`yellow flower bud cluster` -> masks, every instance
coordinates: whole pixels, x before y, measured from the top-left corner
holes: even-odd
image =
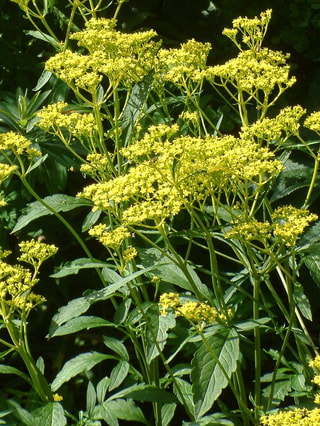
[[[92,153],[87,155],[86,163],[82,164],[80,168],[81,172],[90,176],[96,181],[102,181],[107,179],[111,172],[108,170],[109,164],[108,159],[105,155],[101,154]]]

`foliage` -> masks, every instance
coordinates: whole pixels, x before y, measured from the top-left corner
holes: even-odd
[[[117,21],[125,7],[123,0],[105,6],[104,1],[69,1],[69,18],[59,15],[66,27],[63,35],[55,31],[49,14],[55,3],[14,0],[35,28],[33,35],[49,44],[56,53],[47,60],[33,97],[18,89],[15,101],[9,96],[1,107],[2,130],[0,134],[1,165],[0,174],[3,229],[16,236],[3,238],[0,265],[1,341],[4,348],[0,373],[17,378],[6,385],[2,416],[24,424],[118,425],[122,421],[160,425],[174,421],[184,425],[228,424],[232,425],[269,424],[278,420],[292,423],[292,416],[314,419],[320,410],[313,405],[320,402],[311,384],[320,384],[313,371],[319,369],[313,317],[319,307],[312,295],[319,281],[319,224],[315,209],[319,186],[319,111],[308,115],[302,106],[278,106],[279,100],[296,81],[290,72],[287,54],[263,47],[271,16],[270,8],[255,18],[234,18],[232,28],[223,30],[239,53],[221,65],[207,65],[211,44],[190,40],[172,48],[165,48],[154,30],[127,33],[117,28]],[[29,344],[38,321],[48,328],[47,344]],[[6,249],[14,237],[20,240],[20,257]],[[287,415],[273,411],[289,404],[297,406]],[[36,285],[45,297],[32,292]]]

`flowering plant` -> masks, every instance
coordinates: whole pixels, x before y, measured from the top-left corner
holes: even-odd
[[[50,415],[64,426],[67,417],[75,424],[101,424],[118,425],[120,420],[167,426],[176,418],[185,424],[274,424],[272,410],[279,408],[286,397],[309,405],[312,394],[313,360],[319,354],[307,322],[312,320],[312,305],[301,282],[307,266],[317,278],[311,253],[319,244],[317,215],[312,211],[320,157],[317,145],[304,137],[300,122],[306,112],[300,105],[276,109],[278,98],[295,83],[287,63],[288,55],[262,47],[271,16],[271,9],[253,19],[239,18],[224,33],[239,49],[239,55],[222,65],[212,66],[206,64],[211,45],[190,40],[174,50],[164,48],[153,30],[126,34],[117,30],[117,17],[123,0],[118,0],[113,18],[102,18],[102,1],[70,1],[71,11],[64,41],[60,42],[46,20],[46,8],[40,9],[36,2],[15,0],[31,21],[58,52],[46,62],[39,89],[51,78],[60,79],[69,89],[69,95],[37,110],[29,127],[30,135],[10,131],[0,134],[1,165],[0,183],[17,177],[34,199],[18,219],[11,232],[17,233],[42,216],[54,215],[71,235],[86,257],[65,260],[51,276],[57,280],[92,269],[96,274],[83,293],[69,299],[52,317],[48,339],[77,336],[86,329],[97,328],[99,335],[99,350],[78,353],[66,361],[49,385],[34,362],[27,344],[27,320],[31,309],[44,301],[30,291],[37,279],[18,266],[11,266],[1,261],[1,316],[13,343],[1,342],[20,354],[28,369],[32,386],[44,403],[29,414],[38,425]],[[47,160],[46,144],[48,140],[69,154],[68,173],[77,175],[78,193],[39,195],[31,179]],[[21,243],[21,260],[30,263],[37,274],[41,262],[56,252],[54,247],[33,241]],[[224,115],[204,104],[202,96],[209,86],[229,107],[238,127],[231,135],[224,131]],[[294,160],[295,152],[301,152],[314,162],[300,182],[290,183],[290,172],[301,167]],[[82,394],[85,376],[87,380],[87,406],[85,410],[71,408],[67,396],[70,388]],[[61,213],[90,206],[80,231]],[[303,126],[319,135],[319,113],[315,112],[304,119]],[[302,199],[292,204],[282,201],[288,194],[307,188]],[[319,408],[302,411],[310,420],[319,419]],[[73,30],[75,15],[84,21],[84,29]],[[10,203],[4,187],[1,203],[3,209]],[[78,387],[71,384],[75,376],[82,377]]]

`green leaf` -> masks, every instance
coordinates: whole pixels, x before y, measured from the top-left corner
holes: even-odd
[[[136,84],[133,88],[127,104],[124,110],[123,115],[122,134],[123,146],[127,146],[131,136],[132,130],[140,114],[145,103],[151,88],[153,81],[154,70],[152,71],[144,77],[142,81]]]
[[[0,364],[0,374],[13,374],[18,376],[22,378],[30,384],[32,383],[28,376],[16,368],[14,367],[2,364]]]
[[[90,308],[90,304],[86,298],[81,297],[76,299],[71,300],[67,305],[59,308],[57,313],[53,316],[50,324],[48,336],[47,337],[51,338],[56,332],[56,331],[60,326],[73,318],[79,317],[81,314],[86,312]]]
[[[267,317],[262,317],[264,318],[259,318],[258,320],[248,319],[247,321],[235,324],[235,327],[240,331],[248,331],[253,329],[258,326],[261,328],[266,324],[271,321],[271,318]]]
[[[49,332],[49,337],[51,338],[57,336],[67,335],[75,333],[85,329],[88,330],[92,328],[99,327],[114,327],[114,323],[111,322],[99,317],[93,316],[78,316],[80,317],[73,318],[68,321],[63,325],[57,327],[53,333]]]
[[[298,307],[303,316],[310,321],[312,321],[312,313],[310,303],[307,297],[304,292],[304,289],[301,283],[297,282],[294,282],[294,288],[293,297]]]
[[[128,374],[130,366],[130,364],[126,361],[121,360],[113,369],[110,374],[109,389],[110,391],[120,386],[123,381],[124,381]]]
[[[61,404],[57,402],[51,402],[47,404],[42,408],[40,417],[38,421],[38,425],[45,426],[64,426],[68,423],[64,414],[64,410]]]
[[[28,31],[23,31],[28,35],[29,35],[34,38],[44,41],[50,44],[55,47],[59,47],[59,45],[57,41],[51,36],[42,32],[33,30],[26,30]]]
[[[156,248],[152,248],[148,249],[139,249],[138,251],[140,260],[145,267],[148,266],[153,265],[153,273],[159,277],[164,281],[178,286],[193,293],[194,293],[193,288],[190,282],[183,273],[180,267],[174,263],[171,259]],[[193,268],[187,264],[186,267],[189,275],[192,280],[194,285],[205,298],[210,298],[210,295],[207,286],[203,284]],[[183,264],[183,260],[181,257],[181,261]]]
[[[44,86],[50,79],[52,75],[52,73],[51,72],[44,69],[39,79],[38,80],[36,85],[32,90],[37,92],[37,91],[41,90]]]
[[[239,356],[239,339],[237,333],[234,329],[228,330],[224,330],[226,331],[207,337],[207,345],[211,348],[210,352],[204,342],[196,352],[192,361],[191,379],[193,384],[192,388],[195,407],[196,419],[200,419],[212,406],[228,383],[228,380],[231,379],[232,374],[236,369]]]
[[[26,213],[19,217],[17,222],[14,228],[11,233],[14,233],[24,228],[31,222],[41,217],[48,215],[52,215],[53,213],[49,208],[53,209],[57,212],[64,212],[72,210],[78,207],[91,205],[90,201],[62,194],[57,194],[45,197],[43,200],[50,208],[45,207],[41,202],[37,201],[28,204],[27,206]]]
[[[282,401],[283,401],[292,389],[290,377],[289,380],[277,381],[275,382],[273,392],[272,399],[272,403],[278,405]],[[264,388],[262,393],[264,397],[270,399],[271,385],[269,385],[265,388]]]
[[[145,424],[149,424],[146,419],[141,409],[135,405],[134,400],[115,399],[117,400],[105,401],[104,405],[110,412],[113,416],[122,420],[135,422],[139,422]]]
[[[310,166],[302,163],[296,163],[288,159],[285,163],[285,169],[281,173],[278,178],[275,185],[274,184],[272,195],[270,199],[270,203],[277,201],[302,188],[309,187],[310,183],[313,173],[313,165],[310,164]],[[319,178],[317,180],[319,183]]]
[[[173,418],[177,405],[173,403],[167,403],[169,404],[164,404],[161,408],[161,414],[162,426],[168,426]]]
[[[36,418],[28,411],[22,408],[16,401],[12,400],[8,400],[7,403],[13,410],[15,416],[19,419],[21,423],[20,422],[21,425],[32,426],[39,426],[39,423],[38,423]]]
[[[99,210],[95,211],[90,211],[85,218],[82,225],[82,232],[84,232],[88,231],[91,227],[95,225],[95,224],[99,219],[100,215],[101,217],[102,210]]]
[[[143,384],[136,384],[129,387],[109,397],[107,401],[111,401],[120,398],[124,397],[139,401],[166,403],[172,403],[177,401],[174,395],[162,389],[155,386],[142,383]]]
[[[105,345],[110,349],[120,356],[121,359],[125,361],[129,361],[129,355],[127,350],[124,344],[119,340],[113,337],[109,336],[103,336],[103,340]]]
[[[304,258],[304,262],[305,264],[308,268],[311,276],[315,283],[320,287],[320,253],[316,253],[314,254],[310,254],[305,257]]]
[[[103,268],[110,265],[109,263],[98,261],[92,261],[91,259],[87,258],[79,258],[72,261],[68,262],[56,272],[55,273],[50,275],[50,277],[55,278],[61,278],[66,276],[78,274],[79,271],[83,269],[96,268]]]
[[[97,398],[96,392],[94,386],[90,380],[88,383],[86,397],[86,409],[90,417],[92,416],[95,406]]]
[[[146,339],[146,359],[149,365],[151,361],[159,355],[159,351],[156,343],[156,341],[161,351],[165,347],[168,335],[168,330],[174,328],[176,324],[175,316],[170,314],[163,316],[160,313],[158,304],[155,304],[148,309],[147,314],[152,332],[149,327],[146,327],[145,337]]]
[[[95,352],[88,352],[79,355],[65,363],[61,371],[57,375],[51,385],[51,388],[53,392],[57,391],[63,384],[67,382],[72,378],[81,373],[90,371],[94,366],[111,357],[107,355],[101,353]]]
[[[190,412],[194,415],[195,415],[195,408],[193,400],[192,385],[188,382],[186,380],[179,378],[181,377],[176,377],[173,385],[173,389],[174,393],[179,401],[183,406],[186,404]],[[183,395],[183,399],[181,396],[179,390],[178,392],[178,387]]]

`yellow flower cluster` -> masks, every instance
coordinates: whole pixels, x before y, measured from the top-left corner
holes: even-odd
[[[89,234],[93,237],[97,238],[105,247],[109,247],[114,249],[118,249],[126,238],[130,237],[131,234],[127,228],[123,226],[120,226],[110,231],[107,230],[107,226],[104,224],[100,224],[95,226],[89,230]]]
[[[79,54],[68,50],[59,53],[47,61],[46,65],[46,69],[52,72],[68,84],[90,92],[96,89],[105,75],[108,78],[110,83],[115,87],[121,82],[126,86],[130,86],[140,79],[154,68],[154,58],[160,46],[151,40],[156,34],[154,31],[139,32],[131,34],[125,34],[115,30],[115,21],[103,18],[97,19],[93,18],[86,23],[86,28],[82,31],[72,34],[70,38],[77,40],[79,46],[86,48],[89,52],[86,54]]]
[[[317,220],[318,216],[309,212],[308,210],[300,209],[296,208],[292,206],[283,206],[285,207],[280,207],[274,211],[272,217],[274,225],[274,229],[273,232],[275,237],[279,237],[287,246],[295,245],[297,239],[304,231],[307,226],[313,221]]]
[[[233,238],[247,240],[247,241],[254,240],[267,244],[267,240],[273,236],[276,240],[289,246],[294,246],[298,237],[302,234],[307,226],[313,221],[318,219],[317,215],[311,213],[307,210],[303,209],[299,209],[292,206],[278,207],[271,216],[272,224],[268,222],[260,222],[255,219],[250,220],[249,222],[239,223],[235,224],[231,230],[226,233],[226,238]]]
[[[32,142],[25,137],[12,131],[4,133],[0,133],[0,150],[5,152],[8,151],[12,151],[16,155],[27,154],[28,158],[32,158],[36,156],[36,155],[40,155],[40,152],[34,148],[31,147]]]
[[[11,265],[2,260],[12,252],[0,250],[0,313],[4,319],[10,317],[15,310],[22,311],[28,316],[30,310],[39,304],[44,302],[45,298],[32,292],[32,289],[38,281],[36,275],[41,264],[46,260],[57,252],[57,248],[53,245],[48,245],[34,240],[22,242],[19,244],[21,255],[18,260],[31,264],[34,268],[35,274],[31,276],[31,272],[20,265]]]
[[[261,424],[263,426],[316,426],[320,424],[320,408],[315,408],[311,410],[303,408],[296,408],[293,410],[288,410],[280,412],[273,414],[265,415],[260,418]],[[320,356],[318,355],[315,359],[310,361],[309,364],[310,367],[315,369],[320,370]],[[316,375],[313,380],[316,385],[320,386],[320,376]],[[320,404],[320,393],[316,394],[314,402],[318,405]]]
[[[38,115],[40,121],[38,124],[39,127],[48,132],[59,135],[61,128],[67,129],[71,137],[91,136],[96,130],[96,126],[94,117],[92,113],[84,113],[72,112],[65,109],[69,106],[66,102],[59,102],[46,106]]]
[[[192,39],[181,45],[179,49],[160,49],[157,58],[158,59],[156,71],[156,76],[159,81],[169,81],[174,83],[177,85],[186,85],[189,79],[196,82],[202,81],[205,75],[201,72],[206,69],[207,58],[211,47],[210,43],[201,43]]]
[[[172,293],[165,293],[160,296],[159,306],[161,315],[164,316],[166,315],[168,311],[173,310],[177,316],[181,316],[192,322],[197,323],[202,329],[205,324],[212,324],[215,320],[225,321],[227,317],[223,314],[220,314],[216,309],[203,302],[199,303],[194,301],[181,302],[179,294],[171,292]],[[232,316],[231,310],[228,310],[228,316]]]
[[[270,50],[266,48],[262,48],[258,52],[249,50],[240,52],[238,56],[226,62],[225,64],[207,68],[205,74],[208,81],[215,85],[226,87],[228,83],[240,92],[243,91],[254,97],[260,89],[267,97],[277,87],[281,92],[292,86],[296,80],[294,77],[289,78],[289,66],[285,64],[289,56],[282,53]]]
[[[0,186],[2,182],[3,182],[12,174],[18,169],[18,167],[14,165],[9,165],[5,163],[0,163]],[[0,194],[0,207],[4,206],[7,204]]]
[[[260,47],[262,43],[266,33],[272,14],[272,10],[268,9],[260,14],[260,19],[257,17],[250,19],[246,17],[240,17],[233,20],[233,29],[224,29],[223,34],[230,38],[238,47],[237,36],[239,32],[242,34],[242,42],[247,45],[250,49],[255,50]]]
[[[107,181],[88,186],[78,196],[91,199],[95,209],[108,210],[117,213],[117,206],[121,203],[128,202],[128,206],[124,211],[121,220],[128,224],[142,224],[146,219],[160,222],[171,215],[176,215],[186,205],[200,202],[221,189],[228,188],[236,189],[236,185],[242,185],[246,181],[254,182],[262,186],[270,177],[278,175],[282,168],[282,164],[274,158],[274,154],[250,140],[238,139],[232,136],[217,137],[210,135],[205,138],[199,138],[188,136],[174,136],[177,131],[177,126],[166,126],[162,125],[150,128],[142,138],[129,147],[120,152],[132,162],[128,173]]]
[[[32,287],[39,281],[32,277],[30,271],[21,267],[20,265],[10,265],[0,259],[0,298],[1,306],[0,313],[4,319],[9,318],[14,310],[23,311],[28,314],[32,308],[45,301],[43,297],[35,294],[31,291]]]
[[[33,267],[38,268],[44,261],[48,259],[52,256],[57,253],[58,249],[56,246],[47,244],[33,239],[32,240],[19,243],[19,246],[21,254],[18,260],[27,263],[31,264]]]
[[[283,411],[276,414],[273,414],[262,416],[260,420],[262,426],[315,426],[320,424],[320,409],[317,408],[310,410],[303,408],[296,408],[293,410]]]
[[[137,251],[134,247],[130,247],[123,251],[123,257],[124,261],[128,263],[129,262],[137,256]]]
[[[109,166],[108,158],[105,155],[93,153],[89,153],[86,158],[86,163],[82,164],[80,168],[81,172],[92,177],[96,181],[102,181],[109,177],[110,173],[108,170]]]
[[[267,147],[270,141],[276,141],[279,146],[289,138],[290,136],[298,133],[300,126],[299,122],[301,118],[307,111],[300,106],[295,106],[293,107],[287,107],[281,110],[279,114],[274,118],[265,118],[257,121],[249,126],[245,126],[241,128],[240,137],[247,139],[254,139],[260,144],[263,142],[267,144]]]
[[[304,124],[305,127],[310,129],[310,130],[314,131],[319,134],[320,132],[320,112],[318,111],[319,112],[315,112],[309,115],[305,121]]]

